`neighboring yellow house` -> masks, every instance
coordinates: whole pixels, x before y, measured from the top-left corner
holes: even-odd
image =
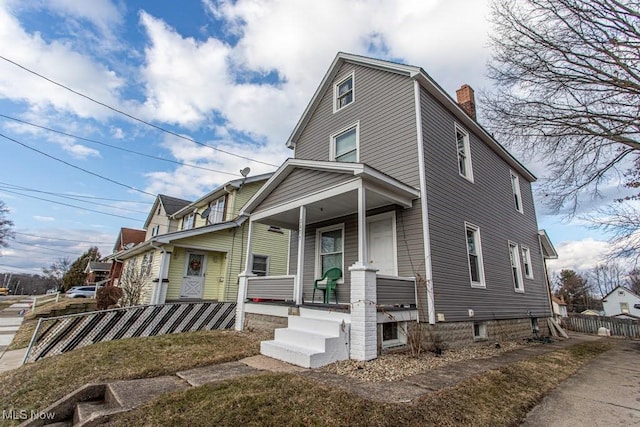
[[[141,300],[141,304],[159,304],[167,302],[197,300],[224,301],[235,301],[237,297],[239,273],[244,269],[249,232],[247,218],[239,215],[240,209],[269,178],[271,173],[228,182],[199,199],[186,205],[170,215],[166,223],[177,224],[178,231],[153,235],[148,232],[146,241],[112,256],[124,263],[123,277],[134,266],[147,277]],[[253,237],[251,259],[252,273],[258,275],[286,275],[288,270],[289,231],[256,223],[252,232]],[[164,213],[161,203],[156,202],[145,225],[153,226],[155,216]]]

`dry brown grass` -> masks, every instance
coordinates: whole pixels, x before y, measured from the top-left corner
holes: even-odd
[[[427,395],[407,404],[388,404],[370,401],[293,374],[276,374],[238,379],[199,387],[161,397],[129,413],[119,416],[112,425],[142,426],[173,425],[203,426],[320,425],[381,426],[412,425],[429,426],[494,426],[517,425],[534,405],[575,371],[612,345],[600,342],[589,342],[539,356],[490,371],[451,387]]]
[[[0,408],[6,410],[13,409],[30,411],[44,408],[85,383],[124,379],[147,378],[170,374],[191,368],[236,360],[257,354],[259,350],[259,338],[253,334],[230,331],[202,331],[190,333],[141,338],[127,339],[96,344],[64,354],[47,358],[35,363],[31,363],[14,370],[0,374]]]

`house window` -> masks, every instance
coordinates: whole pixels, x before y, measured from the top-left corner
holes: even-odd
[[[153,227],[152,232],[152,236],[157,236],[159,233],[159,225],[157,225]]]
[[[629,313],[629,304],[626,302],[622,302],[621,301],[620,306],[621,313]]]
[[[510,175],[515,209],[521,213],[523,213],[522,201],[520,188],[519,177],[511,170]]]
[[[517,292],[524,292],[522,273],[519,260],[519,256],[518,245],[512,242],[509,242],[509,251],[510,261],[513,279],[514,287]]]
[[[191,229],[194,227],[195,217],[195,213],[191,213],[184,217],[183,216],[182,226],[182,230],[186,230]]]
[[[317,256],[316,265],[317,277],[320,277],[328,270],[335,267],[340,268],[344,275],[343,259],[344,241],[344,224],[323,228],[316,230],[316,240],[317,244],[316,251]]]
[[[482,254],[480,236],[480,231],[478,227],[471,224],[465,223],[468,259],[471,284],[472,287],[486,287],[485,283],[483,267]]]
[[[335,112],[351,104],[354,100],[354,74],[352,73],[351,75],[337,83],[334,88],[335,97],[334,98],[334,112]]]
[[[474,322],[473,328],[474,332],[474,340],[477,341],[486,340],[488,339],[487,330],[487,326],[486,322]]]
[[[455,128],[456,138],[457,155],[459,171],[459,174],[467,179],[473,183],[473,177],[470,153],[469,140],[468,134],[456,126]]]
[[[334,161],[343,162],[358,162],[358,141],[359,135],[358,124],[336,134],[331,137],[331,148],[330,159]]]
[[[212,201],[209,205],[209,212],[207,216],[207,224],[214,224],[219,223],[224,221],[225,205],[225,198],[224,196]]]
[[[268,273],[268,265],[269,257],[262,255],[258,255],[252,254],[252,273],[258,276],[266,276]]]
[[[524,273],[525,277],[529,279],[534,279],[533,274],[531,260],[530,251],[528,247],[522,246],[521,250]]]

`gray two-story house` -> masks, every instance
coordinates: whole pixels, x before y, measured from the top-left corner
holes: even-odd
[[[495,340],[527,335],[547,324],[537,320],[552,316],[531,187],[535,177],[476,122],[473,90],[465,85],[459,90],[457,103],[421,68],[339,52],[286,143],[294,153],[246,204],[241,213],[250,216],[247,254],[251,252],[253,224],[260,223],[292,230],[287,275],[258,277],[241,273],[236,329],[267,321],[288,327],[276,329],[274,340],[261,343],[262,353],[303,366],[314,367],[347,357],[366,361],[376,357],[380,350],[406,344],[407,332],[420,321],[430,337],[438,336],[450,345],[490,339]],[[331,268],[341,270],[334,292],[320,278]]]

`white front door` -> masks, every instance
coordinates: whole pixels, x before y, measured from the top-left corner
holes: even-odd
[[[386,275],[397,276],[397,260],[395,220],[395,212],[390,212],[372,216],[367,218],[367,225],[368,261],[370,266],[378,269],[378,274]]]
[[[180,298],[201,299],[203,296],[203,292],[206,267],[206,257],[204,254],[198,253],[187,252],[185,269],[185,273],[183,277],[180,295]]]

